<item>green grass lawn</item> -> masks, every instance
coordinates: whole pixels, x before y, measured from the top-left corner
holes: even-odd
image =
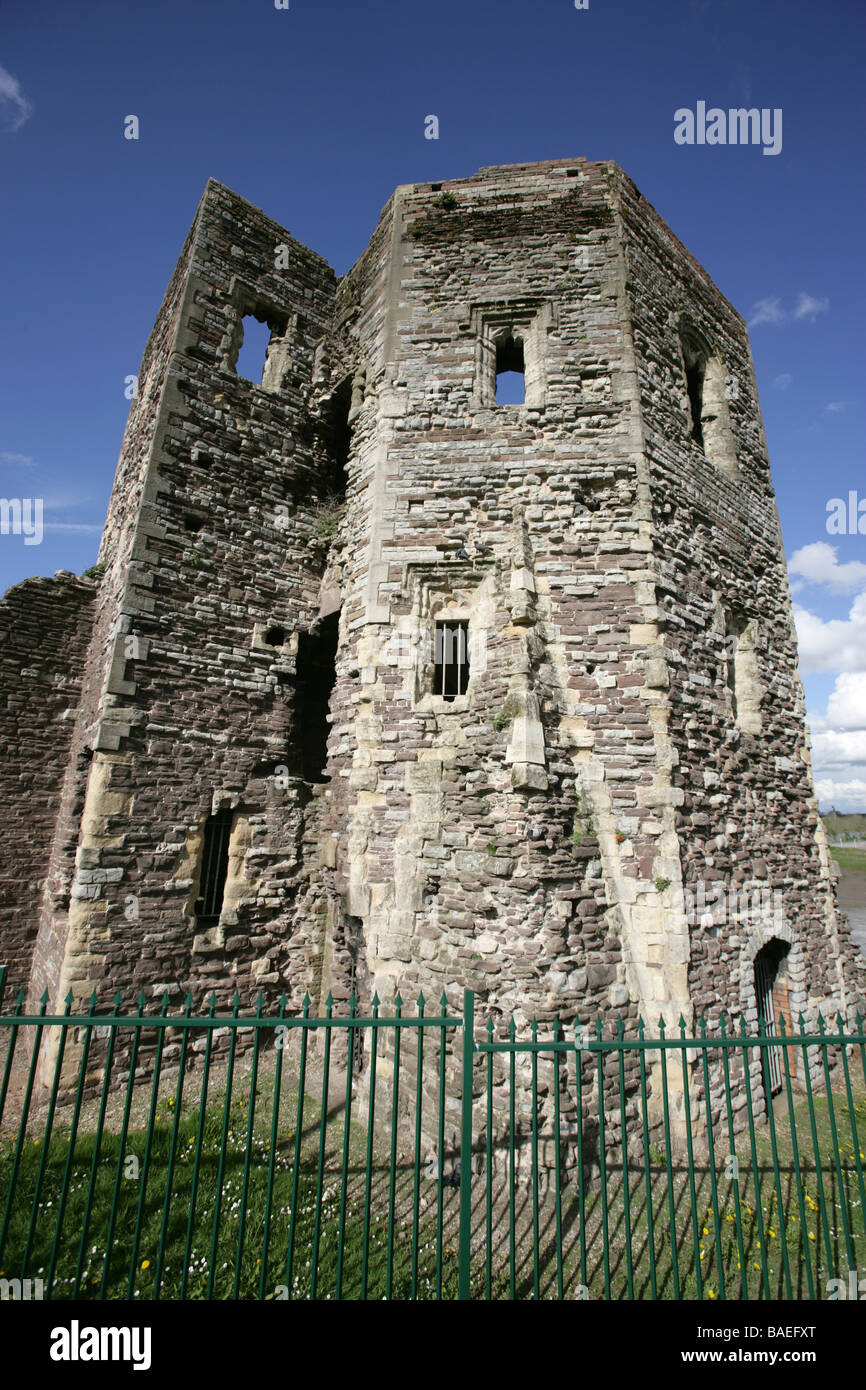
[[[298,1142],[296,1096],[284,1094],[273,1148],[271,1106],[264,1098],[250,1127],[247,1097],[205,1108],[185,1104],[175,1120],[173,1095],[161,1098],[149,1152],[145,1125],[130,1130],[122,1147],[119,1133],[105,1131],[98,1153],[93,1136],[57,1125],[46,1148],[32,1127],[20,1152],[0,1276],[42,1278],[54,1298],[152,1299],[159,1278],[161,1298],[335,1298],[353,1298],[456,1298],[458,1188],[438,1186],[422,1171],[416,1182],[412,1153],[369,1144],[362,1126],[353,1123],[346,1139],[342,1107],[329,1110],[321,1152],[321,1109],[305,1099]],[[825,1298],[828,1281],[866,1264],[864,1205],[866,1101],[861,1083],[851,1113],[844,1093],[834,1096],[835,1139],[826,1097],[816,1096],[813,1127],[806,1100],[795,1096],[794,1120],[779,1112],[774,1154],[767,1125],[757,1129],[754,1155],[747,1134],[736,1135],[737,1182],[733,1181],[726,1142],[717,1139],[713,1163],[651,1148],[647,1171],[632,1150],[625,1174],[620,1151],[608,1150],[603,1198],[599,1169],[585,1171],[582,1216],[575,1171],[564,1172],[558,1213],[551,1182],[536,1204],[526,1179],[511,1188],[502,1167],[488,1197],[484,1167],[472,1177],[472,1297],[491,1297],[542,1298]],[[4,1202],[17,1160],[15,1143],[0,1143],[0,1196]]]
[[[866,875],[866,850],[852,848],[845,846],[834,845],[830,847],[833,859],[845,870]]]
[[[198,1147],[199,1113],[191,1107],[174,1127],[171,1099],[163,1101],[147,1157],[145,1128],[129,1132],[121,1156],[119,1135],[105,1134],[94,1164],[94,1137],[79,1134],[71,1156],[68,1130],[54,1133],[44,1157],[40,1140],[28,1139],[21,1156],[0,1272],[6,1278],[30,1276],[52,1281],[52,1297],[153,1298],[158,1274],[163,1298],[237,1298],[336,1297],[338,1270],[342,1298],[418,1297],[456,1296],[456,1264],[453,1246],[437,1236],[439,1225],[420,1207],[429,1205],[431,1183],[420,1184],[417,1235],[414,1220],[414,1185],[408,1192],[405,1172],[395,1173],[395,1220],[390,1224],[390,1174],[377,1158],[366,1177],[362,1132],[350,1133],[345,1186],[342,1181],[343,1117],[331,1121],[320,1180],[318,1160],[318,1107],[308,1101],[304,1109],[304,1135],[299,1149],[290,1130],[271,1153],[268,1117],[255,1123],[248,1153],[246,1100],[232,1104],[222,1163],[223,1106],[208,1106]],[[0,1152],[0,1193],[6,1194],[14,1163],[14,1148],[6,1142]]]

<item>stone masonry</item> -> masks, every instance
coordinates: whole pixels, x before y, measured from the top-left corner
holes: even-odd
[[[784,952],[792,1013],[862,1008],[848,927],[839,914],[812,783],[786,569],[745,323],[616,164],[574,160],[483,169],[469,179],[398,187],[357,265],[343,277],[248,202],[210,181],[143,356],[94,579],[27,580],[0,601],[1,960],[30,999],[138,994],[275,1000],[348,995],[438,999],[445,986],[471,986],[495,1017],[658,1022],[727,1012],[756,1023],[755,956],[773,941]],[[271,328],[260,383],[234,370],[246,321]],[[497,374],[510,369],[524,376],[524,404],[498,403]]]

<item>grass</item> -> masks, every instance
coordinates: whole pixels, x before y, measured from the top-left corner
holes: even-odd
[[[326,1114],[308,1095],[298,1113],[298,1095],[283,1087],[275,1132],[268,1069],[261,1068],[252,1121],[248,1094],[211,1102],[204,1111],[184,1101],[175,1117],[175,1091],[160,1097],[148,1153],[146,1116],[139,1107],[124,1142],[116,1108],[97,1149],[89,1114],[72,1142],[68,1116],[59,1117],[47,1143],[33,1116],[20,1154],[0,1277],[44,1278],[53,1298],[153,1299],[161,1298],[269,1299],[456,1298],[459,1187],[438,1184],[423,1147],[417,1179],[413,1143],[400,1129],[392,1148],[387,1122],[390,1099],[380,1100],[377,1113],[386,1124],[377,1143],[354,1120],[346,1133],[344,1104],[329,1098]],[[650,1142],[644,1168],[642,1131],[636,1127],[625,1163],[614,1130],[608,1132],[604,1174],[584,1162],[582,1195],[574,1162],[577,1141],[572,1128],[562,1131],[559,1205],[552,1168],[532,1168],[530,1135],[516,1135],[520,1180],[511,1186],[507,1135],[493,1147],[498,1164],[488,1193],[483,1150],[472,1180],[472,1296],[500,1298],[767,1299],[827,1297],[827,1283],[866,1263],[863,1174],[866,1170],[866,1086],[856,1081],[851,1105],[836,1079],[832,1115],[826,1096],[815,1094],[813,1117],[805,1098],[795,1092],[792,1112],[777,1098],[774,1153],[767,1124],[757,1128],[753,1155],[747,1131],[736,1135],[734,1155],[718,1129],[712,1165],[693,1123],[694,1162],[680,1148]],[[6,1196],[16,1164],[15,1140],[0,1142],[0,1195]],[[539,1143],[551,1163],[550,1129],[539,1123]]]
[[[844,1100],[837,1097],[834,1106],[839,1153],[834,1163],[832,1131],[826,1098],[815,1098],[817,1150],[813,1148],[807,1101],[794,1106],[794,1129],[785,1118],[776,1120],[778,1182],[767,1128],[757,1132],[754,1165],[747,1135],[738,1138],[736,1171],[717,1140],[715,1169],[697,1159],[691,1170],[683,1155],[670,1157],[656,1143],[649,1145],[649,1169],[631,1156],[624,1174],[621,1156],[609,1148],[604,1201],[598,1174],[584,1185],[584,1228],[581,1240],[579,1195],[576,1175],[564,1184],[561,1205],[561,1243],[556,1237],[556,1205],[551,1193],[540,1203],[536,1257],[535,1216],[528,1191],[519,1189],[514,1211],[514,1292],[516,1298],[663,1299],[782,1299],[828,1298],[828,1281],[866,1263],[866,1234],[850,1114]],[[512,1218],[500,1193],[491,1245],[491,1267],[497,1280],[510,1273]],[[861,1147],[866,1141],[866,1098],[854,1105],[854,1120]],[[792,1151],[796,1136],[800,1170],[799,1181]],[[483,1266],[484,1252],[476,1252],[476,1266]]]
[[[844,869],[851,872],[866,874],[866,850],[850,848],[846,846],[834,845],[830,847],[833,859]]]
[[[43,1156],[40,1140],[28,1140],[18,1167],[15,1195],[0,1276],[17,1278],[26,1264],[27,1276],[53,1280],[52,1297],[154,1298],[158,1271],[161,1298],[271,1298],[335,1297],[339,1261],[342,1297],[407,1298],[412,1292],[414,1262],[416,1297],[456,1297],[456,1257],[443,1232],[440,1267],[437,1274],[437,1225],[419,1210],[417,1241],[414,1237],[412,1201],[404,1176],[395,1181],[394,1224],[389,1228],[389,1175],[379,1162],[372,1167],[367,1198],[362,1131],[350,1132],[346,1186],[341,1181],[343,1117],[331,1122],[320,1184],[318,1170],[319,1109],[307,1100],[304,1107],[305,1132],[298,1147],[290,1130],[271,1154],[269,1114],[253,1124],[247,1172],[248,1108],[244,1098],[232,1104],[221,1172],[224,1106],[216,1103],[205,1110],[197,1179],[194,1160],[200,1115],[194,1107],[182,1114],[175,1129],[170,1098],[163,1101],[147,1156],[145,1127],[129,1132],[121,1154],[119,1134],[104,1134],[98,1155],[92,1135],[78,1135],[71,1156],[69,1132],[55,1131]],[[7,1192],[15,1157],[9,1143],[0,1150],[0,1191]],[[84,1225],[91,1179],[94,1195],[87,1230]],[[61,1211],[66,1164],[70,1164],[68,1195]],[[429,1205],[429,1183],[422,1183],[424,1206]],[[165,1223],[162,1269],[157,1270]]]

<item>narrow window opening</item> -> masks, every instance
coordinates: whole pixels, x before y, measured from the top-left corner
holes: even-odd
[[[511,334],[507,334],[498,339],[496,345],[496,386],[495,399],[497,404],[525,404],[525,370],[524,347],[522,339]]]
[[[348,376],[325,403],[323,414],[325,438],[332,465],[331,492],[344,497],[347,485],[347,464],[351,447],[352,431],[349,421],[352,399],[352,379]]]
[[[779,1034],[780,1020],[784,1015],[787,1033],[791,1032],[791,1018],[788,967],[789,944],[775,937],[756,954],[754,968],[756,1001],[759,1020],[763,1020],[766,1033],[771,1036]],[[771,1046],[766,1049],[771,1094],[775,1094],[782,1089],[784,1061],[781,1047]],[[795,1052],[788,1048],[788,1069],[793,1077],[795,1073]]]
[[[266,644],[275,647],[282,647],[285,643],[286,635],[284,627],[274,625],[267,628],[263,639]]]
[[[229,808],[211,815],[205,823],[200,878],[200,895],[195,905],[195,913],[199,924],[217,922],[221,913],[229,859],[229,844],[233,813]]]
[[[686,336],[682,340],[682,348],[691,420],[690,436],[704,450],[704,439],[702,421],[703,407],[704,381],[706,370],[706,357],[694,339]]]
[[[303,780],[310,783],[321,783],[329,780],[326,774],[328,736],[330,729],[328,718],[330,699],[336,676],[336,658],[339,629],[339,611],[324,618],[312,632],[299,634],[297,661],[297,680],[295,702],[295,723]]]
[[[469,672],[468,637],[468,622],[437,622],[435,629],[434,664],[433,693],[450,702],[458,695],[464,694],[468,688]]]
[[[745,733],[758,734],[762,728],[761,709],[762,691],[759,674],[754,623],[743,613],[727,611],[725,615],[725,666],[726,682],[733,720],[737,727]]]
[[[184,526],[186,531],[190,533],[198,533],[202,528],[204,524],[203,519],[192,515],[186,515],[184,518]]]

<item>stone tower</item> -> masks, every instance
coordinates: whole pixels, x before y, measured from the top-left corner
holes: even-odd
[[[112,991],[278,998],[384,994],[471,985],[490,1008],[543,1019],[739,1013],[753,1025],[764,987],[788,1013],[855,1006],[854,950],[836,904],[812,783],[784,557],[745,323],[616,164],[576,160],[483,169],[470,179],[398,187],[357,265],[343,278],[260,211],[217,183],[209,182],[144,354],[94,580],[61,574],[16,586],[0,604],[0,729],[11,750],[0,767],[4,822],[0,957],[31,996]],[[270,326],[261,382],[238,377],[234,363],[250,318]],[[502,402],[503,382],[522,377],[523,404]]]

